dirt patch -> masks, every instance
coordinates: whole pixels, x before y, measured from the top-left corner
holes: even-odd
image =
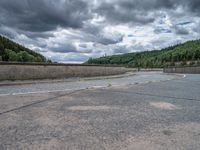
[[[162,131],[164,135],[170,136],[174,133],[170,130],[164,130]]]
[[[108,110],[113,109],[111,107],[103,105],[104,106],[73,106],[68,108],[69,110],[76,111],[89,111],[87,110],[92,111],[90,110],[94,111],[103,110]]]
[[[171,110],[180,109],[180,107],[176,106],[173,104],[165,102],[150,102],[150,105],[155,107],[158,108],[167,110]]]

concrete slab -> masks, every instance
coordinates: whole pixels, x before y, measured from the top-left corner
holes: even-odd
[[[200,85],[200,75],[189,75],[184,78],[174,78],[172,80],[161,82],[152,82],[144,84],[126,85],[122,85],[115,87],[110,86],[105,88],[76,90],[66,92],[66,91],[51,93],[28,94],[0,96],[0,150],[13,149],[19,150],[24,149],[48,150],[63,149],[91,150],[95,149],[100,150],[143,150],[141,149],[150,150],[172,150],[176,149],[183,150],[193,149],[195,150],[200,149],[200,95],[199,91]]]

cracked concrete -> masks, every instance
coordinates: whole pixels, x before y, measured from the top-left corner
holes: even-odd
[[[162,82],[153,82],[144,84],[130,85],[122,85],[115,87],[111,87],[70,91],[50,92],[52,93],[10,95],[0,96],[0,150],[23,150],[31,149],[40,150],[63,150],[67,149],[72,150],[91,150],[95,149],[100,150],[143,150],[172,150],[176,149],[183,150],[196,150],[200,149],[200,95],[199,91],[200,85],[200,75],[188,75],[184,78],[177,78]]]

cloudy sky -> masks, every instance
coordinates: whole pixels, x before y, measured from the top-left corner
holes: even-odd
[[[53,60],[53,61],[71,63],[80,63],[85,61],[91,57],[99,57],[105,55],[119,54],[131,52],[158,49],[189,40],[200,38],[200,0],[0,0],[0,34],[7,36],[13,40],[34,50]]]

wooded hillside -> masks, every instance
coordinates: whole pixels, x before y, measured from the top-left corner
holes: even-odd
[[[112,64],[125,65],[131,67],[141,67],[145,68],[154,67],[156,68],[163,67],[178,65],[185,65],[189,64],[191,65],[196,64],[200,64],[200,40],[197,40],[193,41],[189,41],[185,43],[173,46],[160,50],[147,51],[141,52],[129,53],[121,55],[117,55],[102,57],[95,59],[91,58],[85,63],[92,64]]]
[[[11,40],[0,35],[0,61],[18,62],[47,62],[46,58],[40,54],[37,53],[19,44],[12,41]]]

